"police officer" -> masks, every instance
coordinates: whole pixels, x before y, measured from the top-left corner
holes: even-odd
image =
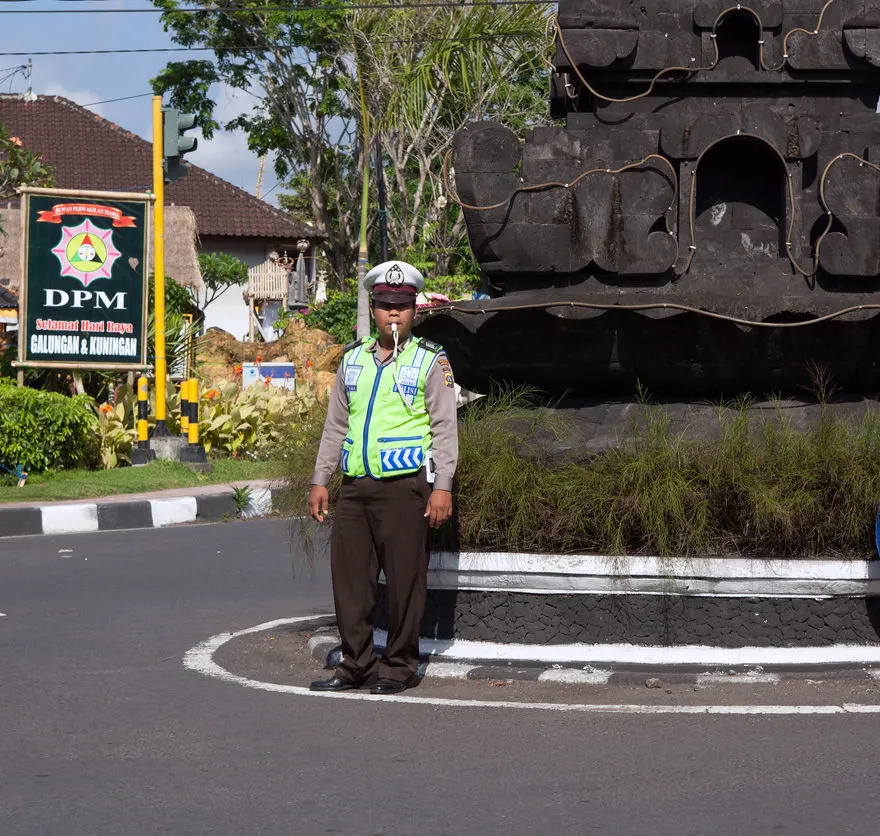
[[[426,601],[428,526],[440,527],[452,514],[452,487],[458,452],[456,404],[453,374],[446,354],[438,344],[411,336],[417,294],[425,284],[417,268],[398,260],[377,265],[366,275],[365,286],[371,293],[370,309],[378,331],[378,339],[368,337],[346,346],[331,395],[309,498],[310,517],[323,523],[328,510],[327,484],[338,465],[344,476],[331,537],[331,571],[337,621],[341,637],[343,658],[332,677],[311,683],[314,691],[341,691],[369,685],[371,694],[398,694],[414,681],[418,664],[418,637]],[[388,595],[388,637],[385,657],[379,661],[373,647],[373,621],[378,592],[378,569],[384,570]]]

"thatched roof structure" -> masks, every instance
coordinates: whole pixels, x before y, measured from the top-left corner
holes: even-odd
[[[198,261],[198,241],[195,215],[190,208],[183,206],[167,206],[165,210],[165,273],[179,284],[188,287],[199,288],[203,286]],[[21,234],[20,211],[18,207],[0,209],[0,226],[6,234],[0,236],[0,286],[6,287],[17,293],[21,283]],[[153,272],[152,243],[149,271]]]
[[[199,289],[203,286],[198,260],[198,237],[196,217],[192,209],[186,206],[165,206],[165,274],[183,286]],[[149,271],[153,271],[152,245]]]

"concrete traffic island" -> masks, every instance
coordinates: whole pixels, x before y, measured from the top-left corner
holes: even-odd
[[[439,707],[525,709],[602,713],[699,714],[820,714],[880,713],[880,670],[861,667],[771,673],[760,670],[654,670],[620,667],[502,664],[489,659],[450,663],[427,657],[421,666],[419,680],[402,695],[390,697],[369,694],[368,688],[336,693],[312,693],[307,686],[312,680],[325,678],[338,653],[338,638],[332,616],[305,616],[280,619],[208,638],[185,653],[183,664],[188,670],[246,688],[301,698],[403,703]]]

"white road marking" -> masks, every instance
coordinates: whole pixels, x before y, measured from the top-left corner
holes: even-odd
[[[258,690],[324,699],[338,699],[371,702],[387,702],[449,707],[454,708],[522,709],[577,713],[663,715],[667,714],[742,715],[817,715],[872,714],[880,713],[880,705],[852,703],[825,705],[650,705],[628,704],[537,703],[410,696],[405,694],[391,697],[357,692],[312,692],[307,687],[263,682],[236,675],[218,665],[212,658],[217,650],[232,639],[240,636],[312,620],[319,616],[302,616],[275,620],[236,632],[215,635],[189,650],[182,659],[185,668],[226,682]]]
[[[5,613],[0,612],[0,617],[7,617],[7,614]]]
[[[779,674],[758,672],[747,672],[738,674],[712,673],[706,673],[698,675],[696,679],[696,685],[737,684],[778,684],[780,680]]]
[[[444,663],[430,662],[420,666],[420,671],[425,678],[430,679],[445,679],[466,678],[468,673],[478,667],[477,665],[452,663]]]
[[[551,682],[567,684],[590,684],[603,685],[607,683],[611,675],[611,671],[595,670],[584,670],[568,668],[544,670],[538,677],[539,682]]]

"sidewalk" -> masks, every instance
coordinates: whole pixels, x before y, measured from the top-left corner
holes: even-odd
[[[78,500],[3,503],[0,507],[0,538],[12,536],[92,532],[105,530],[159,527],[183,523],[217,521],[228,519],[267,516],[273,513],[280,490],[278,480],[263,479],[174,489],[146,493],[118,495]],[[233,499],[232,488],[246,486],[252,488],[248,505],[240,512]]]

